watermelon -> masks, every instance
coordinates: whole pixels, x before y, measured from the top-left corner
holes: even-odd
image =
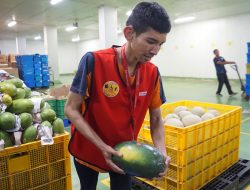
[[[119,144],[114,147],[115,150],[119,151],[122,155],[122,157],[114,156],[113,154],[112,159],[112,161],[120,168],[124,170],[124,172],[130,175],[145,178],[151,179],[155,177],[158,177],[160,173],[164,172],[166,167],[165,160],[166,160],[163,154],[156,148],[146,144],[134,142],[135,141],[127,141]]]

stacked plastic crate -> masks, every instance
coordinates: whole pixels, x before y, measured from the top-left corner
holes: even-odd
[[[176,127],[165,124],[164,127],[166,150],[171,159],[170,165],[168,167],[167,174],[160,180],[153,180],[139,179],[161,190],[180,190],[199,189],[218,176],[228,168],[238,161],[241,118],[241,107],[210,103],[184,100],[172,103],[168,103],[162,106],[162,115],[164,118],[167,114],[172,113],[177,106],[185,106],[189,108],[200,106],[207,110],[212,109],[219,111],[220,115],[212,119],[186,127]],[[144,143],[154,145],[151,137],[149,116],[147,114],[137,140]]]
[[[40,58],[41,62],[42,74],[42,86],[44,87],[48,87],[50,82],[49,72],[48,61],[48,56],[46,55],[41,55]]]
[[[50,79],[49,77],[48,60],[47,55],[43,55],[36,54],[32,55],[25,55],[17,56],[17,64],[19,72],[19,75],[20,77],[28,87],[33,88],[49,87],[49,83]]]
[[[33,55],[21,55],[16,57],[17,63],[18,68],[19,76],[29,88],[33,88],[36,87],[35,76],[35,70],[33,62]]]
[[[246,78],[246,88],[245,86],[246,92],[246,96],[248,96],[249,98],[250,94],[250,42],[247,43],[248,48],[247,59],[247,66],[246,71],[247,69]]]

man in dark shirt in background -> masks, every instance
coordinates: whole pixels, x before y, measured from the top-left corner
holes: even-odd
[[[221,91],[224,83],[226,85],[228,92],[230,96],[236,95],[237,93],[232,91],[227,75],[226,70],[224,65],[227,64],[234,64],[236,63],[231,61],[227,61],[222,57],[221,57],[218,49],[214,49],[213,52],[215,55],[213,61],[215,65],[216,71],[218,82],[218,88],[216,94],[216,95],[221,96],[222,96]]]

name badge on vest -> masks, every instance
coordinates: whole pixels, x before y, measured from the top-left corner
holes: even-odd
[[[117,83],[113,81],[107,81],[103,86],[103,94],[108,97],[115,97],[119,92],[119,87]]]

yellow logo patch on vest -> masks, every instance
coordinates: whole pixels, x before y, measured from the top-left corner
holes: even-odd
[[[119,87],[117,83],[113,81],[107,81],[103,86],[103,92],[105,96],[110,97],[115,97],[119,92]]]

